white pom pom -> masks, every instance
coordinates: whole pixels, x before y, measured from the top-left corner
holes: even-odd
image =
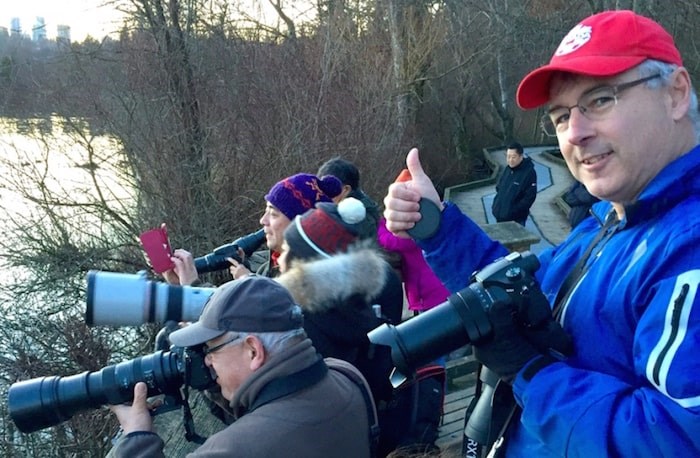
[[[340,202],[337,206],[338,212],[342,219],[345,223],[354,224],[361,222],[366,217],[366,210],[364,205],[357,198],[347,197]]]

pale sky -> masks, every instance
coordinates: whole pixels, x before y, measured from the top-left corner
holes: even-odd
[[[50,40],[56,36],[56,25],[70,25],[72,41],[81,42],[88,34],[99,40],[107,34],[118,32],[121,14],[111,7],[103,5],[106,0],[0,0],[0,26],[10,29],[11,18],[19,16],[23,34],[31,36],[31,31],[35,24],[37,15],[43,17],[46,25],[47,36]]]
[[[11,18],[19,17],[23,35],[31,36],[32,30],[37,22],[37,17],[43,17],[46,27],[47,38],[51,39],[55,38],[57,25],[70,25],[71,39],[75,42],[81,42],[88,34],[99,40],[110,33],[116,37],[121,27],[122,13],[118,12],[113,6],[105,6],[105,3],[114,3],[114,0],[0,0],[0,26],[11,30]],[[243,9],[247,14],[257,18],[273,26],[279,23],[279,17],[267,0],[240,0],[231,3]],[[313,3],[308,0],[285,0],[283,6],[286,14],[295,20],[314,14]]]

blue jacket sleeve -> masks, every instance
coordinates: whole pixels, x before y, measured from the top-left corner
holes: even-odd
[[[508,250],[501,244],[493,240],[475,223],[460,211],[456,205],[447,202],[441,216],[441,223],[438,231],[433,237],[418,242],[424,253],[424,257],[438,277],[445,285],[450,292],[456,292],[468,285],[472,273],[499,258],[508,254]]]

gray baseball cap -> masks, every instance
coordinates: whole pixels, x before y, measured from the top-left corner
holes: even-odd
[[[303,316],[301,310],[285,287],[274,280],[263,276],[251,275],[224,284],[217,288],[207,302],[198,321],[170,334],[169,339],[172,344],[181,347],[189,347],[198,345],[229,332],[281,332],[301,328],[303,324]]]

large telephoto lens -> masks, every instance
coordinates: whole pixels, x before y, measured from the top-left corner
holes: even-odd
[[[133,389],[136,383],[142,381],[148,385],[148,396],[161,394],[176,393],[183,382],[183,369],[178,365],[183,364],[176,353],[161,351],[114,365],[108,366],[96,372],[89,372],[63,377],[58,376],[42,377],[11,384],[8,395],[8,406],[11,417],[18,429],[26,434],[53,426],[67,420],[80,411],[97,408],[108,404],[115,405],[133,400]]]
[[[85,321],[88,325],[123,326],[135,326],[147,323],[163,323],[167,321],[197,321],[207,300],[213,293],[216,288],[206,288],[174,285],[148,280],[144,272],[137,274],[131,274],[95,271],[90,271],[87,276],[87,295]]]
[[[536,299],[538,293],[545,306],[526,308],[546,311],[545,316],[549,316],[549,307],[533,276],[539,265],[536,256],[528,252],[520,253],[514,252],[498,259],[472,275],[471,282],[467,287],[449,297],[447,301],[426,312],[408,320],[396,326],[384,324],[368,333],[368,338],[373,344],[389,346],[396,370],[392,376],[392,384],[398,385],[417,368],[467,344],[479,345],[491,338],[493,330],[487,313],[492,305],[497,302],[513,304],[514,310],[525,301]]]
[[[491,336],[492,328],[485,311],[490,303],[487,293],[480,284],[475,283],[450,296],[447,301],[427,311],[396,326],[384,324],[373,330],[367,335],[371,343],[391,347],[392,359],[398,373],[392,381],[396,386],[417,368],[469,343],[479,342]]]

